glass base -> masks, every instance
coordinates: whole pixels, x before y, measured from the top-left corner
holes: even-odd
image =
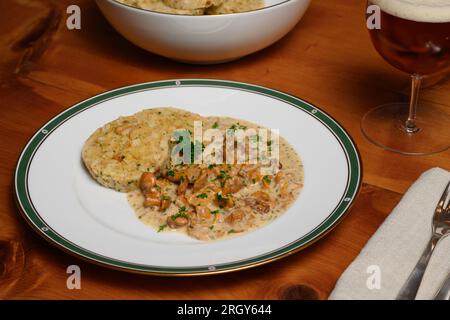
[[[412,130],[406,127],[409,106],[405,103],[394,103],[380,106],[370,111],[363,117],[361,125],[362,131],[367,138],[373,143],[384,149],[394,152],[409,155],[424,155],[436,153],[450,149],[450,111],[448,107],[435,104],[419,104],[418,109],[417,130]]]

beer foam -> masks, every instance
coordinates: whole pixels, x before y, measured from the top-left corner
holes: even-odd
[[[405,19],[420,22],[439,23],[450,22],[450,0],[371,0],[372,4],[378,5],[381,9],[383,11],[389,14]]]

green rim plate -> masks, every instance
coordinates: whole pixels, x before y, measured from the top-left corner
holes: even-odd
[[[179,276],[212,274],[240,270],[274,261],[298,251],[313,243],[329,232],[334,227],[338,224],[352,205],[360,189],[362,178],[361,162],[357,148],[347,132],[330,116],[315,106],[301,99],[279,91],[251,84],[221,80],[187,79],[161,81],[139,84],[113,90],[96,96],[81,102],[67,109],[53,118],[40,129],[28,142],[19,158],[15,174],[15,193],[18,206],[24,218],[39,234],[51,243],[71,254],[94,263],[120,270],[147,274]],[[50,228],[34,208],[28,192],[28,171],[34,155],[43,141],[63,123],[79,113],[107,100],[141,91],[182,86],[220,87],[246,91],[263,95],[280,100],[306,112],[319,121],[331,131],[340,144],[346,155],[349,172],[346,191],[340,202],[328,218],[308,234],[285,246],[274,251],[248,259],[213,266],[189,267],[177,268],[135,264],[106,257],[82,248],[69,241]]]

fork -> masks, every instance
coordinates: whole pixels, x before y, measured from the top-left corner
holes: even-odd
[[[450,190],[450,181],[446,187],[436,207],[432,223],[432,235],[421,257],[397,296],[396,300],[411,300],[415,298],[423,278],[427,265],[437,244],[442,237],[450,233],[450,200],[445,207]]]
[[[444,283],[440,289],[436,294],[434,298],[434,300],[449,300],[450,298],[450,273],[449,273]]]

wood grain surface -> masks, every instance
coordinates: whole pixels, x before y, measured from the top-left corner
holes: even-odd
[[[411,157],[387,152],[369,143],[361,134],[360,121],[365,112],[379,104],[407,99],[409,91],[409,77],[389,66],[373,49],[365,25],[364,0],[314,0],[306,15],[290,34],[272,47],[232,63],[213,66],[196,66],[180,64],[146,52],[132,45],[114,31],[91,0],[1,0],[0,5],[0,292],[0,299],[283,299],[326,299],[338,278],[390,212],[410,185],[423,171],[438,166],[450,170],[450,151],[431,156]],[[355,140],[361,152],[364,170],[364,185],[355,205],[345,220],[324,239],[301,252],[271,264],[237,273],[196,278],[167,278],[133,275],[107,269],[87,263],[64,253],[45,242],[26,225],[15,206],[12,187],[15,164],[23,146],[30,137],[45,121],[79,101],[107,90],[140,82],[178,78],[206,78],[236,80],[270,87],[296,95],[315,104],[335,117],[349,132]],[[422,93],[421,98],[450,108],[450,83],[447,76],[428,80],[429,86]],[[66,9],[69,4],[78,4],[82,11],[82,29],[71,31],[65,27]],[[74,263],[82,269],[82,290],[68,290],[66,268]]]

